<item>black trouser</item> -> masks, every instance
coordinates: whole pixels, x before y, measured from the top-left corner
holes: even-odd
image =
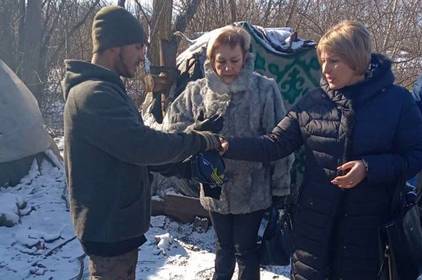
[[[215,212],[209,212],[217,238],[216,247],[215,272],[213,276],[213,280],[230,280],[234,272],[236,260],[237,261],[239,270],[238,277],[239,280],[256,280],[260,278],[259,273],[259,258],[257,250],[257,234],[264,210],[260,210],[252,213],[235,215],[233,214],[219,214]]]

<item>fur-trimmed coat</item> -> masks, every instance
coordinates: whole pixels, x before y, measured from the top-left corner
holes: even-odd
[[[249,53],[245,65],[237,79],[228,85],[219,78],[210,65],[209,60],[205,64],[205,78],[189,83],[184,91],[171,105],[163,121],[163,130],[170,132],[188,130],[192,129],[199,115],[203,113],[206,118],[216,114],[221,114],[224,118],[224,124],[221,134],[225,136],[249,137],[261,135],[270,132],[275,125],[283,118],[286,112],[278,87],[274,80],[253,72],[254,57]],[[224,214],[242,214],[268,208],[271,204],[271,196],[283,196],[290,193],[290,171],[293,160],[293,156],[271,163],[261,162],[256,163],[241,161],[225,160],[226,166],[225,177],[227,181],[223,186],[221,196],[219,200],[204,196],[202,188],[200,196],[201,203],[205,209]]]

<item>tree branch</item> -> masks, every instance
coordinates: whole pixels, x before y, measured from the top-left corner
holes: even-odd
[[[47,29],[47,21],[46,19],[46,24],[44,29],[43,30],[42,38],[44,38],[42,45],[42,49],[47,47],[49,44],[51,36],[52,35],[54,30],[56,27],[62,11],[64,10],[63,7],[65,3],[65,0],[62,0],[57,11],[56,15],[50,28],[44,37],[45,30]]]
[[[185,7],[186,7],[185,11],[177,16],[175,22],[174,27],[172,31],[175,32],[177,31],[184,32],[188,24],[195,14],[199,5],[201,2],[201,0],[192,0],[188,3],[187,3]]]
[[[231,15],[231,19],[232,23],[236,22],[237,21],[236,16],[236,12],[237,10],[236,5],[236,1],[234,0],[230,0],[229,2]]]
[[[151,19],[147,14],[140,3],[139,2],[138,0],[135,0],[135,2],[137,5],[139,9],[143,15],[149,27],[151,28]]]
[[[88,17],[92,12],[97,5],[99,4],[100,0],[95,0],[95,1],[91,7],[84,16],[81,21],[76,24],[71,30],[68,35],[68,39],[70,39],[77,30],[84,24]],[[60,43],[55,51],[51,57],[48,64],[49,65],[54,61],[57,59],[59,53],[62,49],[64,46],[66,42],[66,38],[64,38]]]

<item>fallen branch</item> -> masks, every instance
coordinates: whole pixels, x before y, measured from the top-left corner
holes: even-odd
[[[53,248],[44,255],[43,259],[44,259],[53,254],[54,252],[55,251],[60,248],[64,246],[69,243],[75,239],[76,239],[76,236],[74,236],[71,238],[66,240],[60,244]]]
[[[196,275],[199,275],[207,271],[215,269],[214,268],[214,266],[207,268],[201,270],[196,273]]]
[[[34,256],[41,256],[39,255],[43,254],[38,251],[33,251],[18,249],[19,252],[29,255]],[[37,261],[32,264],[35,265],[36,265],[38,261]]]
[[[43,260],[50,256],[51,255],[58,249],[64,246],[75,239],[76,239],[76,236],[74,236],[71,238],[66,240],[60,244],[48,251],[41,259],[37,260],[31,264],[31,266],[35,266],[38,265],[38,262]]]

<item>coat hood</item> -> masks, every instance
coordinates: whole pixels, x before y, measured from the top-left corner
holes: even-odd
[[[76,60],[66,60],[64,62],[66,70],[64,78],[61,83],[62,86],[64,99],[66,100],[68,96],[71,89],[75,86],[85,81],[90,80],[97,80],[106,81],[117,85],[124,90],[124,85],[122,81],[118,75],[114,72],[108,69],[103,67],[86,61]]]
[[[380,54],[372,54],[371,61],[365,74],[365,78],[364,80],[349,86],[336,90],[329,89],[328,84],[323,77],[321,80],[321,86],[330,98],[336,103],[341,99],[345,98],[351,100],[356,104],[363,103],[374,95],[378,94],[380,90],[393,84],[394,80],[394,76],[391,69],[391,61],[386,57]]]
[[[352,147],[352,134],[355,123],[355,110],[372,98],[386,91],[381,90],[393,84],[394,80],[394,76],[391,70],[391,61],[383,55],[377,54],[372,54],[371,61],[365,74],[364,80],[346,87],[339,89],[331,90],[323,77],[321,80],[321,87],[330,99],[336,104],[337,108],[341,110],[346,119],[340,123],[340,130],[344,132],[345,142],[343,156],[343,162],[350,160],[350,158]]]

